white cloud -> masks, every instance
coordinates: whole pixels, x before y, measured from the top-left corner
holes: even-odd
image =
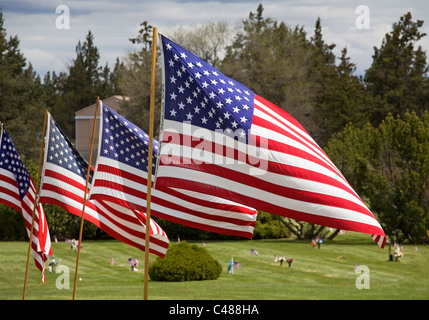
[[[283,21],[290,26],[303,26],[309,37],[313,34],[316,18],[321,17],[323,36],[326,42],[337,44],[335,51],[338,57],[342,47],[347,46],[352,62],[357,63],[360,74],[371,65],[374,45],[379,47],[386,32],[390,31],[393,23],[397,22],[402,15],[409,11],[413,13],[413,18],[425,20],[429,9],[429,2],[417,0],[403,1],[395,0],[389,1],[385,0],[373,1],[367,3],[370,13],[370,30],[356,30],[355,22],[358,15],[355,11],[361,1],[351,1],[333,0],[326,1],[312,0],[256,0],[212,1],[180,0],[168,0],[148,1],[134,0],[114,1],[110,0],[68,1],[43,0],[35,2],[28,0],[3,0],[2,5],[6,28],[9,35],[18,35],[25,56],[42,76],[48,71],[58,71],[66,69],[67,64],[75,57],[75,48],[79,40],[84,41],[89,29],[93,32],[96,45],[100,52],[100,65],[108,62],[110,66],[132,46],[128,39],[137,35],[140,23],[146,20],[151,24],[157,27],[159,32],[166,33],[179,26],[206,23],[212,21],[227,21],[233,24],[239,24],[248,17],[250,11],[255,12],[260,2],[264,7],[264,16]],[[68,5],[70,12],[70,30],[58,30],[55,26],[55,20],[60,15],[55,13],[55,7],[60,4]],[[427,36],[421,43],[425,50],[429,50],[429,40]],[[421,31],[429,34],[428,20]]]
[[[43,70],[54,71],[58,73],[62,71],[67,71],[65,66],[69,63],[63,60],[60,55],[54,52],[50,52],[35,48],[33,49],[21,48],[22,51],[27,59],[27,61],[31,62],[32,66],[34,70]],[[44,73],[40,75],[43,79]]]

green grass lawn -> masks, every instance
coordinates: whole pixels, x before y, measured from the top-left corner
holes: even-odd
[[[308,241],[278,240],[206,241],[206,248],[224,267],[220,278],[214,281],[170,282],[159,282],[149,281],[148,292],[149,299],[156,300],[245,300],[250,299],[263,300],[328,299],[400,299],[423,300],[429,299],[429,247],[420,245],[416,252],[413,245],[404,245],[405,256],[401,262],[388,262],[388,247],[381,249],[373,242],[369,235],[350,233],[339,235],[332,241],[325,242],[320,249],[311,247]],[[84,241],[80,259],[76,299],[98,299],[102,300],[143,299],[144,261],[144,252],[114,240],[108,241]],[[61,265],[69,268],[69,289],[57,289],[56,282],[64,285],[65,273],[49,273],[46,262],[46,283],[42,285],[40,273],[31,259],[26,299],[31,300],[72,299],[76,258],[76,254],[67,243],[53,243],[53,251],[56,259],[61,259]],[[28,243],[23,242],[0,242],[0,300],[21,299],[22,295]],[[360,274],[354,272],[354,264],[367,266],[369,270],[369,289],[358,289],[355,282]],[[241,269],[234,269],[234,274],[227,274],[227,264],[231,258],[241,263]],[[274,255],[295,259],[290,269],[285,261],[282,267],[279,262],[274,262]],[[137,272],[131,272],[128,263],[130,257],[138,258],[140,265]],[[249,253],[253,247],[260,255],[254,256]],[[110,266],[110,260],[113,256],[115,264]],[[151,254],[149,259],[153,260],[157,257]],[[194,242],[200,246],[202,242]]]

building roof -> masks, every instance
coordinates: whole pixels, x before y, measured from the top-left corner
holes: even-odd
[[[119,95],[115,95],[108,98],[102,100],[102,102],[108,106],[113,110],[117,112],[118,112],[121,102],[125,101],[129,101],[129,97]],[[94,116],[94,109],[96,105],[96,103],[79,110],[75,112],[75,119],[82,119],[90,117],[93,118]]]

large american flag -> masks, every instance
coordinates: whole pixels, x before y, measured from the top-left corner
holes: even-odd
[[[99,145],[99,152],[90,199],[105,199],[135,210],[146,211],[147,175],[148,169],[148,150],[149,138],[147,134],[135,125],[102,103]],[[154,217],[158,217],[191,227],[213,232],[252,238],[257,213],[255,209],[213,196],[202,193],[197,190],[193,191],[183,190],[178,186],[177,188],[151,189],[151,213]],[[153,162],[152,173],[154,173],[157,160],[158,143],[154,138],[153,143]]]
[[[227,77],[204,61],[162,35],[163,53],[163,130],[159,165],[157,169],[156,187],[175,187],[202,192],[232,200],[271,213],[299,220],[331,227],[371,234],[376,242],[383,248],[385,241],[384,232],[374,216],[328,157],[298,122],[285,111],[259,96],[240,83]]]
[[[23,163],[12,141],[1,124],[0,157],[0,203],[4,204],[22,213],[28,236],[30,237],[35,196],[36,195],[34,183],[29,173]],[[52,256],[52,251],[50,235],[42,205],[38,205],[34,217],[34,222],[33,235],[31,243],[31,250],[36,266],[42,273],[42,281],[45,282],[44,270],[45,268],[45,262],[48,258],[48,256]]]
[[[52,116],[48,113],[45,154],[40,195],[40,202],[57,205],[72,214],[81,217],[82,213],[88,165],[87,161],[82,157],[56,123]],[[112,202],[100,200],[86,200],[84,219],[91,222],[116,239],[145,251],[146,217],[144,213],[126,208]],[[164,258],[169,245],[168,237],[156,222],[151,219],[149,251]],[[90,176],[90,183],[93,173],[91,169]]]

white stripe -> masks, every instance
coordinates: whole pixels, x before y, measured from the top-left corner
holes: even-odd
[[[115,207],[124,214],[128,215],[135,219],[135,223],[124,220],[118,216],[109,211],[101,202],[88,200],[95,206],[104,209],[103,213],[112,218],[121,225],[128,228],[142,233],[146,233],[146,228],[135,216],[133,212],[128,209],[118,206]],[[85,209],[85,214],[102,223],[114,231],[130,241],[136,244],[144,246],[145,242],[144,237],[142,238],[137,237],[129,233],[120,227],[114,224],[87,205]],[[51,184],[60,189],[66,190],[71,193],[83,198],[84,194],[84,191],[65,182],[51,177],[45,177],[43,181],[44,185]],[[58,193],[47,190],[44,190],[42,185],[41,196],[44,197],[56,199],[72,207],[81,212],[83,207],[82,202],[73,200],[64,196],[59,197]],[[84,188],[84,179],[60,167],[48,163],[46,169],[52,170],[62,174],[70,176]],[[160,253],[165,254],[167,249],[150,242],[150,248]],[[156,234],[154,237],[168,244],[169,242],[166,236],[157,237]]]
[[[285,119],[263,104],[255,99],[254,101],[255,105],[254,111],[258,116],[259,112],[257,106],[264,110],[265,112],[269,113],[272,117],[270,121],[275,122],[280,122],[292,128],[296,131],[301,135],[306,137],[310,141],[312,142],[311,147],[317,154],[324,159],[327,164],[332,164],[331,160],[322,152],[319,146],[309,134]],[[306,141],[300,136],[295,135],[292,131],[288,130],[293,134],[305,144],[310,144]],[[280,126],[282,127],[287,130],[286,126]]]
[[[93,218],[129,240],[137,244],[145,246],[144,238],[140,238],[133,235],[129,233],[120,227],[114,224],[107,219],[96,211],[95,211],[88,206],[85,209],[85,216],[89,215]],[[120,224],[138,232],[143,233],[147,232],[145,226],[141,225],[136,217],[132,216],[136,221],[138,223],[134,223],[124,220],[113,214],[104,206],[100,204],[100,201],[96,204],[94,200],[94,204],[99,205],[103,209],[105,214],[111,217]],[[82,203],[73,200],[69,198],[60,199],[59,200],[76,209],[81,212],[82,208]],[[48,197],[58,199],[58,193],[47,191],[45,191],[44,197]],[[160,250],[157,245],[150,242],[150,247],[157,251],[165,253],[166,249]],[[164,237],[159,237],[160,240],[168,243],[168,239]],[[129,214],[128,212],[124,214]],[[124,213],[124,209],[122,212]]]
[[[266,158],[270,158],[270,162],[277,163],[313,171],[318,172],[332,178],[346,186],[355,196],[344,190],[335,186],[315,181],[293,177],[281,174],[274,173],[267,171],[262,175],[258,175],[253,177],[281,187],[286,186],[297,190],[316,193],[329,196],[340,197],[349,200],[367,210],[367,208],[348,185],[345,185],[343,180],[332,172],[324,167],[307,160],[278,152],[264,149],[260,149],[260,152],[267,154]],[[169,149],[174,151],[167,155],[185,156],[190,155],[192,163],[196,163],[203,162],[207,159],[212,159],[217,156],[216,163],[225,168],[245,175],[250,175],[249,169],[251,166],[238,160],[234,163],[226,163],[231,160],[226,157],[222,157],[207,150],[204,155],[193,152],[194,148],[188,146],[178,145],[171,147],[169,143],[164,143],[161,151],[161,155],[167,154]],[[161,165],[157,170],[162,172],[165,165]],[[158,177],[165,176],[158,172]],[[168,130],[163,131],[168,133]]]
[[[102,221],[112,229],[116,231],[131,241],[140,245],[145,246],[145,237],[140,238],[128,233],[125,231],[116,227],[102,217]],[[132,216],[138,224],[134,224],[131,228],[137,231],[141,232],[146,233],[146,227],[140,223],[136,217]],[[166,253],[167,249],[156,244],[150,241],[149,246],[150,248],[156,250],[156,251]],[[167,244],[169,243],[168,238],[159,234],[154,234],[152,237],[160,240]],[[108,208],[107,208],[100,202],[96,201],[98,206],[104,209],[104,213],[105,212],[112,216],[117,217],[111,213]],[[106,201],[106,204],[113,207],[112,203]],[[126,213],[128,215],[133,214],[128,210]],[[123,209],[125,208],[120,207]]]
[[[362,223],[379,227],[378,222],[370,216],[346,209],[306,202],[276,195],[261,189],[256,188],[214,175],[205,172],[201,172],[190,169],[166,166],[160,166],[158,173],[158,177],[169,177],[183,179],[184,176],[188,180],[200,183],[203,183],[224,189],[236,191],[240,194],[282,207],[297,211],[306,213],[310,215],[338,219]]]
[[[160,198],[181,206],[189,208],[196,211],[202,212],[216,216],[232,217],[243,220],[250,221],[255,221],[256,217],[253,215],[222,210],[217,209],[200,205],[193,202],[190,202],[153,188],[152,191],[152,196]],[[119,199],[126,199],[133,203],[146,207],[146,198],[138,198],[131,195],[107,188],[93,186],[91,193],[93,195],[99,194],[100,195],[107,194]],[[139,191],[146,193],[147,189],[145,185],[139,184],[125,178],[119,177],[113,174],[97,171],[97,175],[94,179],[113,181],[120,184],[133,187],[135,190],[138,186]],[[200,193],[195,193],[187,192],[179,188],[173,188],[177,191],[194,197],[197,199],[205,200],[220,204],[228,204],[242,207],[249,208],[240,204],[235,203],[231,201]],[[116,168],[121,165],[129,167],[116,161],[102,157],[101,156],[100,163],[115,167]],[[152,204],[160,207],[158,211],[166,214],[170,209],[160,206],[153,201]],[[140,176],[146,177],[145,172],[141,171]],[[124,169],[128,170],[129,168]]]

